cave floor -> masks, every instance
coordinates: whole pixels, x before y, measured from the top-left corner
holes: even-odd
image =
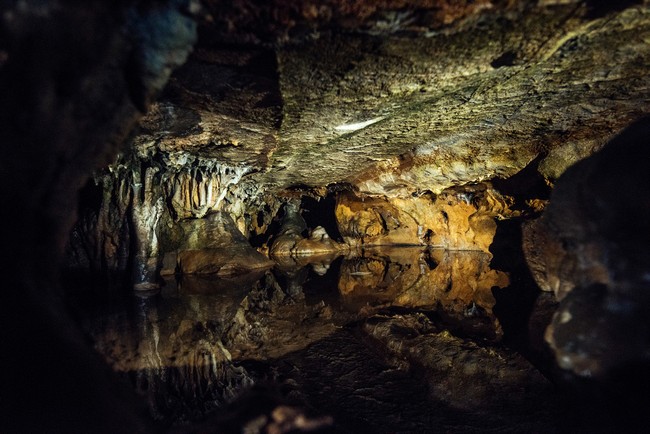
[[[205,423],[238,432],[272,432],[268,426],[279,417],[278,408],[298,409],[301,416],[278,433],[294,430],[330,432],[571,432],[584,425],[561,390],[544,376],[544,359],[532,344],[521,344],[536,328],[533,320],[523,321],[519,318],[549,318],[543,302],[530,303],[531,297],[513,275],[491,269],[491,256],[480,252],[454,252],[408,248],[366,250],[359,256],[288,259],[271,270],[228,279],[197,276],[170,277],[161,291],[151,295],[97,288],[93,296],[80,297],[75,304],[80,322],[101,355],[148,402],[151,415],[163,428],[182,429],[190,424]],[[522,293],[503,301],[502,294]]]

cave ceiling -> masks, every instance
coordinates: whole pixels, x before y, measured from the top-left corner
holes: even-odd
[[[516,1],[387,0],[383,1],[266,2],[245,0],[232,2],[206,1],[198,42],[187,63],[174,74],[163,94],[143,119],[131,142],[141,156],[161,158],[167,165],[182,165],[192,158],[201,158],[240,168],[248,179],[270,191],[317,188],[345,182],[365,194],[398,196],[424,190],[439,192],[447,187],[514,175],[534,160],[547,180],[556,179],[568,165],[600,148],[610,137],[650,110],[650,10],[648,1],[607,2],[562,0]]]

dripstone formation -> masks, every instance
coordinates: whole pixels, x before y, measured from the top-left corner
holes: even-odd
[[[427,379],[416,387],[423,407],[409,407],[411,429],[426,430],[431,408],[450,411],[439,423],[452,431],[458,412],[467,412],[472,427],[497,427],[511,415],[506,408],[528,398],[553,401],[550,381],[594,391],[602,402],[619,403],[606,427],[645,420],[630,397],[646,385],[650,343],[648,321],[650,181],[646,167],[650,120],[650,1],[608,3],[594,0],[444,0],[326,1],[196,0],[91,2],[7,1],[0,8],[0,136],[4,153],[0,163],[0,196],[6,205],[1,239],[8,250],[6,291],[2,295],[2,342],[12,350],[3,373],[8,400],[0,431],[145,432],[179,422],[240,431],[357,429],[359,421],[340,403],[331,404],[311,373],[322,371],[340,396],[353,395],[367,377],[407,385],[415,375]],[[136,328],[119,314],[99,324],[75,310],[96,286],[109,293],[138,298]],[[247,420],[244,391],[261,379],[295,385],[292,403],[274,401]],[[378,428],[396,390],[381,386],[358,400],[377,403],[365,413]],[[558,408],[539,405],[539,422],[517,418],[515,429],[554,431]],[[149,416],[128,384],[120,385],[113,373],[136,379],[136,388],[149,404]],[[337,380],[365,359],[369,370],[341,385]],[[464,384],[475,384],[472,395],[459,396]],[[168,390],[176,404],[160,404]],[[233,401],[239,409],[219,413]],[[113,411],[125,415],[118,427]],[[101,356],[88,347],[85,332]],[[449,395],[438,387],[448,380]]]

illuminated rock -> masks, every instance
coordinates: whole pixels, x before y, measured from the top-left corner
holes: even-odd
[[[445,316],[455,322],[473,324],[473,332],[485,334],[493,338],[500,337],[502,333],[499,323],[492,310],[496,302],[492,292],[493,288],[503,288],[509,285],[509,279],[506,273],[489,268],[491,256],[482,252],[451,252],[437,249],[429,250],[422,250],[411,248],[382,249],[367,251],[364,257],[343,259],[338,287],[345,305],[359,309],[366,306],[376,309],[394,306],[429,310]],[[479,332],[479,323],[482,328]]]
[[[176,253],[177,263],[177,270],[182,274],[215,274],[221,276],[230,276],[244,274],[251,271],[272,267],[272,262],[250,246],[248,242],[237,229],[229,214],[219,212],[211,214],[205,218],[180,221],[183,242]]]
[[[513,199],[501,195],[486,184],[475,185],[448,189],[437,195],[427,193],[416,197],[392,198],[357,197],[351,194],[344,194],[338,197],[336,215],[340,231],[348,243],[355,244],[359,242],[363,245],[425,245],[455,250],[479,250],[488,252],[496,231],[495,219],[510,217],[514,214],[509,208]]]
[[[312,228],[306,236],[303,235],[308,232],[306,224],[300,213],[300,204],[294,201],[290,201],[285,204],[284,211],[284,215],[279,234],[273,240],[269,250],[270,257],[278,261],[287,261],[282,257],[299,257],[328,254],[334,252],[343,252],[349,249],[347,245],[332,240],[323,227]]]
[[[322,197],[344,191],[385,203],[368,215],[358,212],[359,236],[348,236],[348,242],[428,244],[486,252],[494,234],[494,218],[508,217],[507,213],[474,211],[475,204],[458,200],[457,189],[511,176],[536,160],[538,172],[552,183],[574,162],[593,153],[614,134],[649,111],[650,19],[647,0],[604,1],[358,1],[329,0],[318,5],[283,1],[202,1],[206,14],[201,16],[198,47],[123,149],[120,144],[163,86],[174,67],[185,61],[197,27],[191,17],[200,10],[198,3],[181,0],[121,2],[114,4],[23,0],[3,3],[0,15],[0,70],[3,155],[0,186],[7,209],[2,241],[10,250],[3,316],[7,351],[6,412],[15,431],[51,431],[62,420],[80,420],[78,431],[115,431],[114,409],[125,416],[123,430],[141,431],[131,407],[110,390],[69,315],[55,282],[65,238],[74,218],[77,191],[91,170],[113,161],[112,174],[99,173],[100,200],[85,207],[71,247],[80,269],[93,267],[100,272],[135,272],[135,284],[153,284],[162,254],[169,272],[184,252],[204,251],[181,258],[184,269],[235,272],[238,266],[216,266],[225,252],[206,253],[207,247],[177,251],[183,240],[175,233],[182,218],[204,218],[217,211],[229,214],[240,232],[261,246],[288,191]],[[619,250],[597,238],[560,242],[563,256],[566,270],[545,272],[570,285],[550,284],[566,302],[552,337],[565,354],[584,344],[580,335],[562,334],[561,327],[582,315],[577,290],[607,287],[606,293],[583,298],[603,307],[592,311],[614,325],[612,333],[648,347],[639,335],[624,333],[626,327],[645,327],[644,299],[636,289],[647,286],[646,228],[628,220],[639,200],[638,181],[620,188],[622,198],[597,211],[606,217],[608,206],[626,211],[612,220],[636,235]],[[411,205],[413,195],[434,201],[451,190],[453,206],[429,217],[429,206]],[[311,242],[327,243],[315,225],[302,253],[318,250]],[[305,309],[296,307],[274,324],[293,325]],[[594,330],[606,341],[614,339],[584,319],[574,330]],[[301,273],[294,273],[286,299],[292,302]],[[539,230],[534,246],[552,245]],[[49,411],[22,418],[24,408]],[[251,343],[259,331],[251,314]],[[602,190],[608,176],[591,179]],[[63,389],[73,406],[58,401]],[[260,295],[259,312],[270,304]],[[585,209],[599,204],[598,199],[586,201]],[[625,360],[646,359],[625,353]],[[324,307],[313,315],[329,315]],[[357,212],[343,216],[350,222]]]

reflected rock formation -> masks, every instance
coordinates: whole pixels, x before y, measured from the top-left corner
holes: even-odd
[[[240,302],[245,297],[246,291],[243,287],[234,286],[230,290],[209,294],[167,291],[158,296],[146,298],[134,297],[125,310],[123,305],[114,313],[91,322],[86,326],[95,342],[95,346],[115,371],[127,374],[133,381],[137,391],[147,399],[153,418],[166,423],[178,423],[199,418],[234,398],[243,389],[251,385],[252,381],[244,369],[233,363],[231,355],[222,342],[222,334],[236,313]]]
[[[126,306],[116,306],[113,313],[89,316],[85,328],[95,342],[95,347],[115,371],[128,374],[140,394],[146,397],[153,416],[164,423],[180,423],[190,420],[195,421],[236,398],[255,381],[239,363],[246,360],[267,361],[297,351],[333,333],[343,322],[322,302],[310,305],[306,303],[302,288],[307,273],[305,268],[297,268],[290,271],[278,272],[280,279],[271,274],[252,273],[236,278],[218,278],[213,275],[183,275],[177,285],[169,280],[161,293],[150,297],[132,297]]]
[[[404,427],[419,427],[428,416],[454,425],[459,414],[469,413],[472,426],[509,424],[553,431],[554,400],[549,397],[548,382],[520,355],[501,346],[499,324],[492,311],[495,302],[491,288],[508,285],[508,275],[489,268],[491,256],[482,252],[454,252],[417,248],[387,247],[365,251],[362,257],[298,257],[262,274],[254,273],[235,278],[219,278],[215,275],[180,275],[176,285],[170,280],[161,293],[148,298],[131,297],[131,305],[115,314],[97,316],[87,325],[98,349],[116,371],[128,373],[140,393],[146,396],[155,418],[166,423],[196,421],[244,395],[252,387],[270,381],[289,389],[296,404],[328,414],[331,408],[319,404],[322,392],[320,382],[315,390],[312,381],[320,381],[317,372],[323,369],[334,394],[328,400],[352,399],[368,403],[363,414],[380,414],[404,397],[402,388],[418,378],[420,402],[403,404],[411,411],[422,408],[423,413]],[[394,414],[376,417],[386,418],[401,427]],[[353,398],[340,396],[336,393],[353,394]],[[347,423],[334,417],[335,423]]]
[[[254,286],[240,305],[234,318],[225,335],[224,339],[234,359],[263,361],[282,357],[292,352],[300,350],[334,333],[346,320],[323,301],[311,305],[306,301],[303,290],[303,285],[307,274],[305,268],[284,272],[283,286],[272,273],[267,273],[263,279]]]
[[[358,309],[365,305],[380,307],[388,307],[393,306],[431,310],[460,323],[482,323],[488,326],[489,334],[493,337],[500,336],[502,332],[499,323],[492,310],[496,302],[492,292],[493,287],[504,288],[509,284],[508,274],[490,268],[491,255],[481,252],[459,251],[449,251],[436,249],[398,248],[383,248],[375,250],[366,250],[364,257],[345,259],[341,267],[341,274],[338,287],[345,304]]]
[[[460,338],[435,326],[424,314],[414,314],[370,317],[363,325],[364,332],[377,341],[393,355],[418,371],[429,386],[429,393],[432,398],[453,408],[468,411],[480,411],[485,414],[484,429],[492,422],[503,427],[505,423],[517,426],[517,432],[526,432],[526,425],[532,425],[533,432],[556,432],[555,422],[548,417],[557,404],[553,402],[550,384],[525,358],[510,349],[482,345],[473,340]]]

